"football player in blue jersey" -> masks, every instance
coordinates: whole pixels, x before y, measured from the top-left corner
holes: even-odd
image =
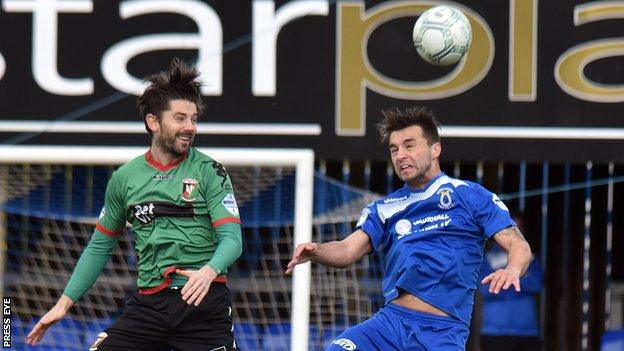
[[[383,250],[385,259],[384,276],[382,284],[385,306],[365,322],[348,329],[333,340],[326,350],[373,350],[448,351],[465,350],[480,266],[483,259],[485,242],[492,237],[508,254],[508,264],[484,278],[480,283],[489,284],[489,293],[497,294],[513,285],[516,291],[520,290],[520,278],[529,266],[531,251],[528,244],[512,219],[507,208],[496,195],[475,183],[449,177],[441,171],[439,161],[442,148],[438,131],[440,125],[429,111],[419,106],[403,110],[391,109],[383,111],[384,118],[378,126],[383,144],[388,145],[395,172],[406,185],[386,197],[373,202],[364,209],[354,232],[343,240],[323,243],[305,243],[297,246],[285,274],[290,274],[296,265],[310,261],[333,267],[345,268],[373,250]]]

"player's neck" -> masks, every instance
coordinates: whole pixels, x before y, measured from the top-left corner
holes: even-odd
[[[436,163],[432,163],[430,168],[422,176],[418,177],[413,181],[409,183],[409,187],[413,189],[424,189],[428,184],[431,180],[437,177],[442,173],[439,165],[436,161]]]
[[[161,148],[156,145],[152,144],[150,148],[150,153],[151,159],[159,164],[164,165],[168,165],[180,159],[183,155],[171,154],[173,153],[163,151]]]

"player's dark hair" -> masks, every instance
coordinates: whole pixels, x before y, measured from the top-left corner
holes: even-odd
[[[402,110],[396,107],[382,110],[383,119],[376,127],[380,134],[382,144],[388,144],[391,133],[412,126],[418,126],[422,129],[423,134],[429,145],[433,144],[440,141],[440,137],[438,131],[440,124],[435,118],[432,112],[420,106],[406,108]]]
[[[204,107],[201,92],[201,84],[197,79],[200,74],[197,69],[193,67],[189,67],[182,61],[175,57],[171,62],[169,71],[163,72],[149,76],[145,80],[151,83],[145,90],[142,95],[137,98],[137,105],[140,116],[144,121],[146,129],[151,139],[152,132],[147,124],[146,118],[148,114],[152,114],[159,119],[162,117],[162,112],[170,108],[170,101],[179,99],[193,102],[197,108],[198,115],[201,115]]]

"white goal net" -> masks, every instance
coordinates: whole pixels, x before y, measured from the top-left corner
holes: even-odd
[[[373,253],[346,270],[331,269],[318,265],[298,266],[293,277],[282,274],[296,243],[309,240],[324,241],[339,239],[350,234],[362,208],[377,196],[313,173],[313,153],[305,150],[219,149],[202,149],[209,155],[226,165],[233,182],[241,213],[244,238],[244,254],[230,270],[227,283],[232,291],[236,338],[242,350],[322,350],[333,338],[347,327],[365,320],[382,304],[380,291],[381,257]],[[14,349],[51,350],[85,350],[122,310],[125,298],[136,289],[136,262],[131,229],[127,229],[111,259],[95,284],[74,307],[63,321],[51,328],[39,347],[28,347],[24,342],[25,336],[39,318],[56,302],[91,235],[102,204],[107,180],[120,164],[146,151],[141,148],[89,148],[1,147],[0,152],[0,235],[4,248],[3,266],[1,270],[4,296],[12,298],[12,336]]]

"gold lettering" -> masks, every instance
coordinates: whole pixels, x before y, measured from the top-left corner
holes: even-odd
[[[378,27],[391,20],[403,17],[417,16],[429,8],[440,4],[429,1],[387,2],[365,11],[363,2],[337,2],[336,67],[336,134],[346,136],[361,136],[366,134],[365,112],[367,88],[386,96],[402,99],[415,100],[427,100],[444,98],[459,94],[473,87],[483,79],[491,67],[494,53],[494,42],[492,32],[486,22],[475,12],[459,4],[453,4],[461,9],[471,22],[473,37],[471,46],[465,58],[450,72],[445,76],[427,82],[410,82],[390,78],[377,71],[368,60],[366,48],[370,34]]]
[[[615,38],[590,41],[573,47],[564,52],[559,58],[555,66],[555,78],[560,87],[567,93],[580,99],[594,102],[615,103],[624,101],[624,84],[603,84],[592,81],[584,74],[584,69],[589,63],[602,58],[617,56],[624,56],[624,40]],[[620,2],[613,2],[599,1],[576,6],[574,12],[574,22],[577,26],[587,23],[607,19],[619,19],[624,18],[624,4]]]
[[[510,0],[510,19],[509,64],[509,99],[512,101],[536,101],[537,60],[537,10],[538,0]]]

